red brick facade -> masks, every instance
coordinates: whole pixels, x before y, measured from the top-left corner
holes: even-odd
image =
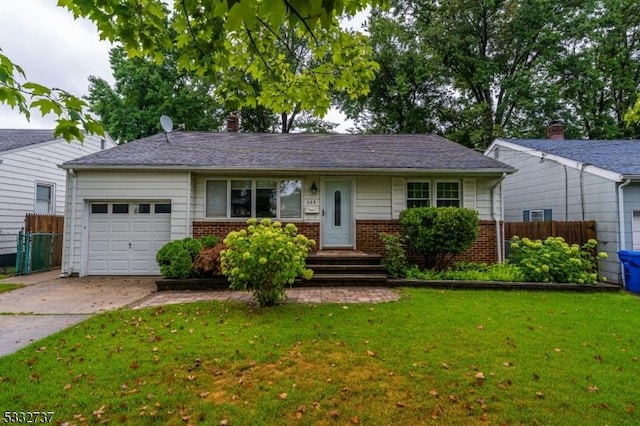
[[[198,238],[207,235],[216,235],[220,240],[224,239],[229,232],[246,228],[246,222],[241,221],[235,222],[193,221],[193,237]],[[296,225],[298,229],[298,233],[305,235],[307,238],[314,239],[319,245],[319,223],[287,221],[286,223],[292,223]]]
[[[356,246],[358,250],[382,254],[384,251],[384,247],[379,237],[380,232],[400,234],[401,230],[401,226],[397,220],[358,220],[356,223]],[[484,263],[496,263],[498,260],[497,251],[496,230],[495,221],[485,220],[480,222],[480,225],[477,240],[471,248],[460,256],[456,256],[454,260]],[[420,258],[414,254],[409,257],[412,262],[417,262]]]
[[[397,220],[356,220],[356,250],[372,253],[384,253],[384,247],[379,236],[380,232],[391,233],[401,233],[401,226]],[[477,240],[469,250],[461,255],[456,257],[455,260],[469,261],[487,263],[494,263],[498,261],[496,241],[496,227],[494,221],[481,221]],[[246,228],[246,222],[193,221],[193,236],[196,238],[207,235],[214,235],[222,239],[230,232]],[[298,232],[317,241],[319,245],[320,237],[320,227],[318,222],[293,222],[298,228]],[[420,259],[415,255],[410,258],[414,263]]]

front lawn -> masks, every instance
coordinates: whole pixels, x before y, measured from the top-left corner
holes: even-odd
[[[253,309],[242,303],[199,303],[105,313],[0,360],[0,407],[5,411],[53,411],[55,422],[74,424],[109,422],[113,424],[228,424],[232,425],[259,424],[461,424],[594,424],[631,425],[640,423],[640,341],[640,298],[625,294],[586,294],[408,289],[401,301],[375,305],[308,305],[290,304],[268,309]]]
[[[25,285],[19,284],[0,284],[0,293],[10,291],[19,288],[23,287]]]

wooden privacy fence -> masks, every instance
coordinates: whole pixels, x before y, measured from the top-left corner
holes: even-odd
[[[543,240],[549,237],[563,237],[568,244],[574,244],[583,245],[590,239],[597,239],[596,230],[596,221],[573,221],[561,222],[552,221],[548,222],[504,222],[506,240],[514,236],[525,237],[534,240],[538,239]]]
[[[27,213],[25,219],[25,232],[40,233],[38,232],[51,233],[63,233],[64,223],[64,215],[43,214]]]
[[[61,266],[62,256],[63,239],[62,237],[64,226],[64,215],[43,214],[27,213],[25,217],[25,226],[24,228],[26,233],[41,234],[53,234],[50,240],[51,248],[49,260],[49,268],[55,268]],[[45,244],[37,244],[34,250],[37,252],[32,255],[39,256],[45,256],[47,248]],[[35,241],[40,241],[36,239]],[[41,251],[44,253],[39,253]]]

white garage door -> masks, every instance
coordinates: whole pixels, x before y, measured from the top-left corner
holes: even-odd
[[[157,251],[170,240],[170,230],[171,204],[166,202],[133,201],[123,201],[119,202],[95,202],[90,204],[88,271],[88,275],[159,275],[160,271],[155,259]]]

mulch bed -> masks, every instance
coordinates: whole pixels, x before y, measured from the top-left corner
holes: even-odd
[[[598,283],[591,285],[583,285],[567,283],[540,283],[518,282],[472,281],[448,280],[431,280],[397,279],[389,278],[386,287],[414,287],[460,289],[534,290],[580,292],[615,292],[624,291],[623,286],[607,283]],[[158,291],[207,290],[229,290],[229,285],[225,277],[183,279],[163,279],[156,281]],[[299,286],[294,283],[294,287]]]

